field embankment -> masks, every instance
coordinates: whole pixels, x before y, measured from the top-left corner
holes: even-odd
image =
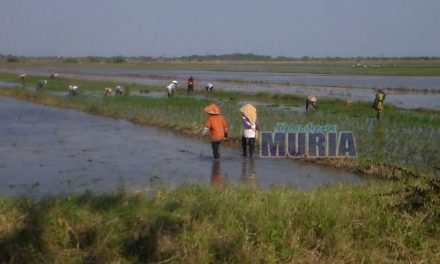
[[[417,180],[374,183],[360,186],[330,187],[304,192],[295,191],[291,189],[273,189],[264,192],[252,189],[232,187],[217,188],[201,187],[187,187],[172,191],[158,190],[151,196],[140,194],[127,194],[122,191],[111,194],[95,195],[88,193],[60,198],[49,198],[38,201],[26,199],[0,199],[0,261],[4,263],[26,263],[41,262],[64,263],[96,262],[139,263],[254,263],[258,262],[269,263],[360,263],[364,262],[379,263],[436,263],[440,261],[438,238],[440,234],[440,183],[438,177]]]

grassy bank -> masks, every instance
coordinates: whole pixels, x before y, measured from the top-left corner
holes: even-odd
[[[320,98],[320,111],[307,113],[303,112],[304,98],[296,95],[282,95],[266,93],[250,93],[217,91],[207,98],[201,91],[192,97],[183,96],[184,91],[179,91],[180,95],[170,99],[144,96],[123,96],[108,98],[102,96],[103,89],[108,86],[113,87],[114,83],[92,81],[56,79],[49,82],[48,87],[39,92],[23,89],[0,89],[0,94],[29,100],[53,106],[73,108],[90,113],[125,119],[141,124],[165,127],[181,132],[186,135],[199,137],[205,118],[202,108],[212,102],[218,103],[229,123],[232,142],[238,142],[240,138],[241,121],[238,109],[243,102],[249,101],[254,103],[257,107],[263,131],[272,131],[278,122],[285,122],[289,124],[336,124],[341,131],[354,131],[359,159],[313,160],[315,162],[375,175],[388,178],[397,177],[403,172],[399,167],[419,174],[432,173],[440,167],[440,141],[434,139],[440,138],[440,115],[439,111],[421,110],[403,110],[387,105],[383,119],[379,121],[374,118],[374,111],[370,107],[370,103],[355,102],[348,104],[344,101],[330,98]],[[133,93],[141,91],[145,93],[156,92],[164,93],[163,88],[134,85],[128,85]],[[66,89],[69,83],[76,83],[82,87],[81,95],[68,98]],[[9,74],[1,74],[2,80],[13,81],[16,76]],[[36,83],[38,77],[29,76],[28,83]]]
[[[121,191],[111,194],[95,195],[88,193],[60,198],[49,198],[38,201],[22,198],[0,199],[0,262],[5,263],[210,263],[424,263],[438,263],[440,259],[438,239],[440,235],[440,183],[437,177],[407,181],[392,181],[356,186],[328,187],[306,192],[300,192],[290,189],[272,189],[264,192],[242,187],[182,187],[174,191],[158,190],[151,196],[140,194],[127,194]]]

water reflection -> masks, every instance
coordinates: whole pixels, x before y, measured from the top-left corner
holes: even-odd
[[[240,182],[244,185],[253,188],[260,188],[254,159],[250,159],[244,158],[241,163],[241,171]],[[215,159],[212,161],[211,174],[211,181],[210,179],[211,186],[218,187],[223,186],[225,182],[225,174],[228,174],[228,169],[222,170],[221,165],[221,160]],[[227,166],[228,168],[228,164],[223,164]]]
[[[211,185],[214,186],[223,186],[224,182],[224,176],[222,172],[221,173],[220,160],[218,159],[214,159],[212,164],[211,177]]]
[[[381,159],[385,158],[386,152],[385,154],[385,149],[384,147],[386,142],[385,141],[384,129],[382,124],[381,120],[377,120],[377,124],[375,124],[374,133],[374,144],[377,157]]]
[[[259,188],[258,177],[257,179],[257,174],[254,163],[254,159],[250,159],[244,158],[242,162],[242,167],[241,182],[245,185],[249,187],[255,188]]]

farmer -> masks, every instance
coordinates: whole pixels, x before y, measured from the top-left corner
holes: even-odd
[[[22,88],[24,88],[26,83],[26,77],[27,75],[23,73],[24,74],[20,74],[19,77],[21,80],[22,84]]]
[[[195,80],[194,79],[191,75],[187,81],[187,95],[190,95],[188,94],[193,93],[194,89]]]
[[[318,109],[317,104],[317,98],[314,96],[307,96],[306,101],[306,110],[307,112],[312,105],[315,110],[317,110]]]
[[[242,145],[243,157],[247,157],[247,147],[249,150],[249,157],[253,157],[255,146],[255,142],[258,135],[259,130],[259,126],[257,118],[256,108],[250,104],[246,104],[239,109],[242,114],[242,122],[243,126],[242,135]]]
[[[214,85],[212,83],[208,83],[205,87],[206,92],[209,92],[207,91],[212,92],[213,91]]]
[[[117,85],[115,88],[115,95],[120,95],[124,94],[124,89],[121,85]]]
[[[223,115],[220,114],[220,110],[218,106],[214,104],[212,104],[204,108],[204,112],[208,114],[208,115],[202,134],[203,136],[210,132],[211,143],[214,159],[220,159],[220,152],[219,150],[221,141],[227,140],[228,136],[227,131],[227,123]]]
[[[50,79],[54,79],[58,77],[58,73],[54,73],[50,74]]]
[[[73,96],[74,95],[76,95],[79,91],[79,89],[80,87],[76,85],[69,85],[69,94]]]
[[[173,95],[178,83],[176,80],[174,80],[167,86],[167,90],[168,98],[172,96],[173,96]]]
[[[386,96],[384,91],[382,90],[384,89],[379,89],[377,93],[376,94],[374,102],[372,108],[374,108],[377,112],[376,118],[379,119],[382,117],[384,109],[384,101]]]
[[[108,87],[106,88],[105,88],[104,92],[104,96],[108,97],[106,96],[112,96],[112,89]]]
[[[36,88],[39,89],[46,87],[47,83],[47,80],[39,80],[37,83]]]

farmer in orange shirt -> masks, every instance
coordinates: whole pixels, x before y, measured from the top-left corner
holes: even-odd
[[[208,116],[202,135],[206,135],[209,131],[210,133],[212,150],[213,150],[214,159],[220,159],[220,154],[219,150],[221,141],[227,139],[228,135],[227,134],[227,123],[223,115],[220,114],[220,110],[218,106],[214,104],[212,104],[204,108],[204,112],[208,114]]]

